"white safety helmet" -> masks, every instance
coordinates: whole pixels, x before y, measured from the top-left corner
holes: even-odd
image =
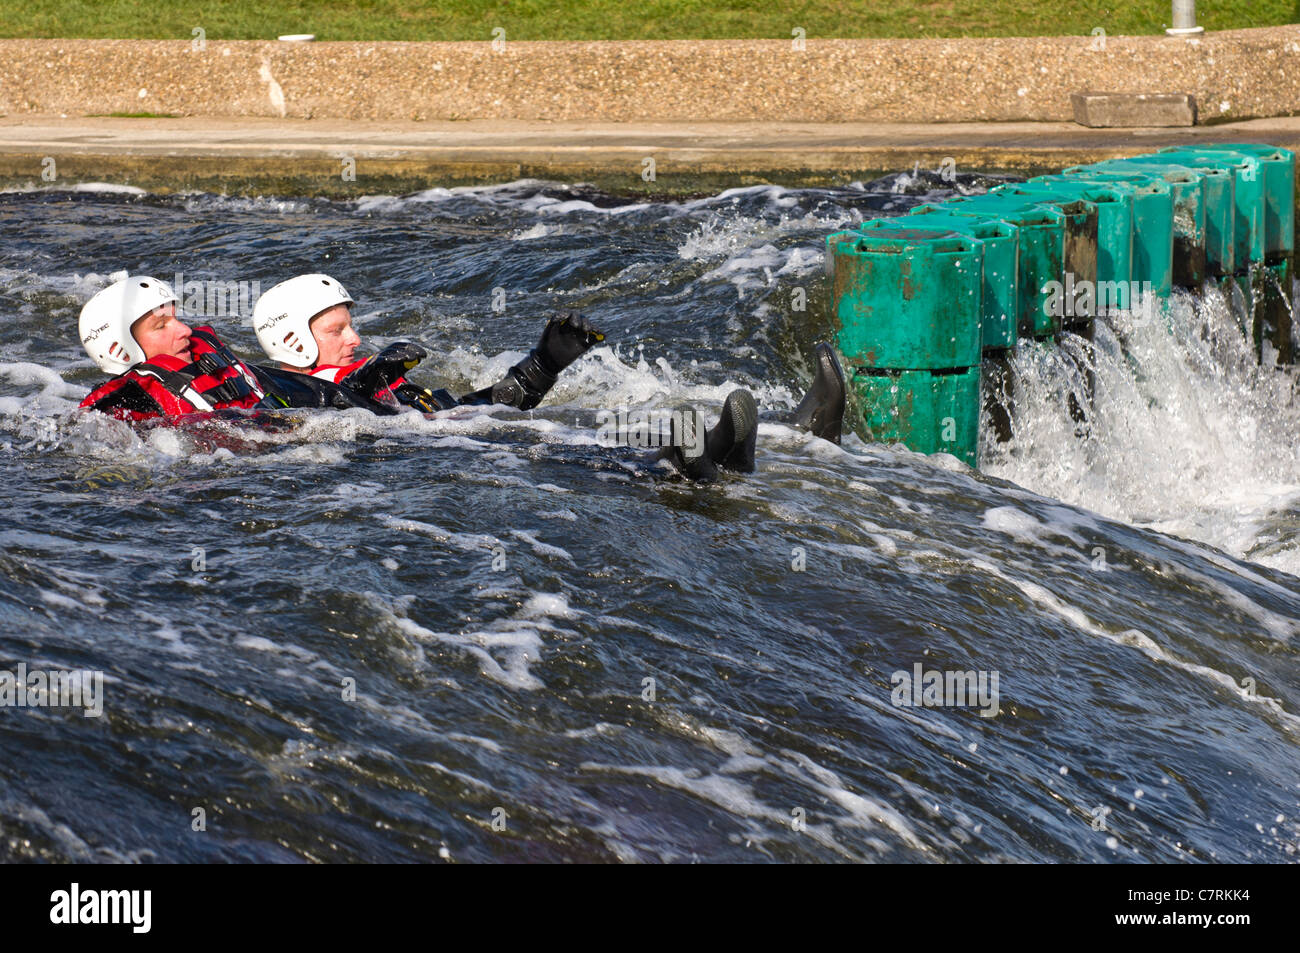
[[[145,353],[131,331],[134,322],[159,307],[179,301],[170,285],[153,277],[140,275],[124,278],[100,290],[84,306],[79,317],[79,335],[88,354],[104,372],[115,375],[123,373],[132,367],[147,360]]]
[[[307,368],[314,366],[319,358],[319,349],[310,329],[310,320],[335,305],[354,305],[354,301],[339,282],[325,274],[307,274],[278,283],[260,296],[254,308],[253,323],[258,341],[268,356],[274,360],[294,367]]]

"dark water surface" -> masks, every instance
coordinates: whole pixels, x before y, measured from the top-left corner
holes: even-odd
[[[811,344],[830,335],[821,242],[829,231],[936,196],[908,177],[836,190],[745,189],[690,203],[637,204],[550,182],[346,202],[54,192],[0,194],[0,478],[0,668],[103,671],[103,717],[64,708],[0,708],[0,860],[527,861],[1293,861],[1300,829],[1299,474],[1293,377],[1256,367],[1222,298],[1176,300],[1169,324],[1098,331],[1098,410],[1089,437],[1077,438],[1061,398],[1071,373],[1055,356],[1027,348],[1015,358],[1026,400],[1015,444],[989,452],[981,471],[848,437],[841,449],[771,421],[760,428],[758,473],[699,488],[595,441],[595,411],[698,403],[713,411],[732,386],[749,386],[766,409],[789,409],[806,385]],[[465,408],[433,418],[319,411],[280,433],[221,425],[137,429],[72,409],[100,377],[73,331],[81,303],[119,270],[199,280],[274,282],[304,271],[330,271],[358,298],[357,325],[370,346],[414,338],[434,352],[417,379],[459,391],[488,384],[525,351],[555,307],[581,307],[609,335],[532,414]],[[894,705],[892,675],[916,667],[997,675],[997,710]],[[248,324],[209,316],[241,353],[256,353]]]

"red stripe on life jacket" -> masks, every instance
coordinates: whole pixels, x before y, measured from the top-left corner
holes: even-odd
[[[345,378],[365,365],[372,358],[365,358],[344,366],[332,365],[320,365],[311,371],[311,376],[319,377],[335,383],[342,383]],[[392,389],[405,382],[405,378],[401,378],[372,394],[362,395],[378,401],[393,404],[399,403]]]
[[[344,378],[364,365],[370,358],[364,358],[345,366],[331,365],[319,365],[310,372],[311,376],[318,377],[340,384]]]
[[[226,349],[209,326],[202,326],[191,331],[191,353],[194,359],[191,363],[170,355],[161,355],[140,364],[102,385],[84,399],[81,406],[95,408],[122,419],[137,420],[160,416],[173,416],[203,412],[210,409],[251,408],[265,396],[253,374]]]

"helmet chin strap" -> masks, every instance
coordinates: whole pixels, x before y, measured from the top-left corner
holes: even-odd
[[[318,361],[308,366],[296,366],[283,362],[280,363],[280,367],[284,370],[289,372],[307,375],[311,375],[316,370],[319,365]]]
[[[311,323],[319,314],[312,317],[308,322],[308,329],[311,334],[316,350],[316,356],[310,365],[302,370],[303,373],[310,375],[322,365],[322,354],[320,344],[311,330]]]

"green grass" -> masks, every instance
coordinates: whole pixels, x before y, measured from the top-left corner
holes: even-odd
[[[123,112],[119,111],[105,114],[87,114],[93,118],[107,117],[118,118],[178,118],[178,114],[147,112],[148,111],[136,112]]]
[[[288,33],[314,33],[319,40],[491,40],[494,27],[504,28],[507,40],[587,40],[756,38],[789,39],[793,28],[802,27],[809,38],[1087,35],[1100,26],[1108,35],[1161,33],[1170,20],[1169,0],[1076,0],[1037,0],[862,0],[792,1],[788,8],[765,0],[419,0],[359,0],[355,2],[286,0],[271,7],[240,0],[40,0],[36,3],[0,0],[0,37],[191,39],[193,28],[202,27],[209,41],[267,39]],[[1300,0],[1226,0],[1198,4],[1198,22],[1210,31],[1300,22]]]

